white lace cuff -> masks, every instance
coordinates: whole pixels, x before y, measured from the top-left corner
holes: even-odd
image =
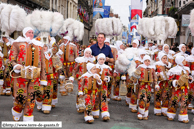
[[[13,68],[15,73],[20,73],[21,71],[22,70],[17,70],[17,68],[16,70],[17,66],[23,66],[19,64],[16,64]]]

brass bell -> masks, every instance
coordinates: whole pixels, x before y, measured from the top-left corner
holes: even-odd
[[[32,47],[32,51],[35,51],[35,49],[36,48]]]

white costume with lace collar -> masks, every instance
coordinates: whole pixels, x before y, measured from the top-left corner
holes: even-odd
[[[174,55],[174,57],[181,56],[186,57],[184,58],[188,57],[188,54],[187,54],[180,49],[184,46],[186,46],[184,44],[180,44],[179,46],[179,50],[180,52]]]
[[[141,67],[147,69],[145,68],[156,69],[154,65],[148,65],[148,66],[144,64],[142,64],[138,66],[138,68]]]
[[[111,71],[112,70],[108,65],[104,64],[100,65],[98,62],[96,65],[96,69],[97,68],[101,69],[100,74],[102,74],[103,69],[106,68],[110,70]]]
[[[181,75],[182,74],[182,70],[186,75],[187,71],[186,73],[187,70],[190,74],[190,68],[183,65],[183,63],[182,62],[186,59],[182,56],[177,56],[175,60],[175,61],[177,64],[178,65],[174,67],[169,70],[169,75],[174,75],[172,74]]]
[[[194,48],[192,48],[191,53],[191,55],[186,58],[186,61],[189,62],[194,62]]]
[[[93,57],[95,56],[91,57],[88,58],[84,56],[82,57],[77,57],[75,60],[75,62],[80,63],[87,62],[85,63],[89,62],[93,63],[95,61],[95,57]]]

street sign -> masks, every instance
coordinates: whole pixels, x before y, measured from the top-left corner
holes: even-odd
[[[190,23],[190,15],[184,14],[182,16],[182,26],[184,27],[188,27]]]

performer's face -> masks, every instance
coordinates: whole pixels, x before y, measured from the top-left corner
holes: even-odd
[[[162,45],[158,45],[158,49],[162,51],[163,46]]]
[[[105,63],[105,59],[103,58],[99,58],[98,61],[99,64],[101,65]]]
[[[151,65],[150,64],[150,59],[149,61],[148,59],[144,61],[144,64],[147,66]]]
[[[32,40],[34,36],[34,34],[33,30],[28,30],[30,31],[27,31],[25,35],[27,36],[25,37],[28,37]]]
[[[96,68],[96,66],[95,66],[89,71],[93,74],[97,73]]]
[[[136,43],[132,43],[132,47],[135,48],[137,48],[137,44]]]
[[[92,45],[96,44],[96,41],[94,41],[93,40]]]
[[[148,46],[151,47],[154,45],[152,43],[148,43]]]
[[[164,50],[167,54],[169,52],[169,48],[170,47],[166,46],[165,45]]]
[[[48,49],[46,45],[45,46],[44,44],[43,50],[45,53]]]
[[[10,41],[5,37],[2,37],[2,40],[6,43]]]
[[[142,54],[140,56],[142,60],[144,58],[145,54]]]
[[[120,44],[120,49],[121,49],[125,50],[125,46],[122,44],[121,46]]]
[[[182,63],[183,65],[187,65],[186,64],[185,58]]]
[[[91,56],[91,52],[90,51],[86,51],[84,55],[84,56],[88,58],[89,57]]]
[[[64,39],[64,43],[66,44],[68,40],[66,39]]]
[[[184,44],[181,49],[184,53],[186,50],[186,46]]]
[[[167,56],[163,56],[161,60],[162,60],[163,63],[167,62]]]

